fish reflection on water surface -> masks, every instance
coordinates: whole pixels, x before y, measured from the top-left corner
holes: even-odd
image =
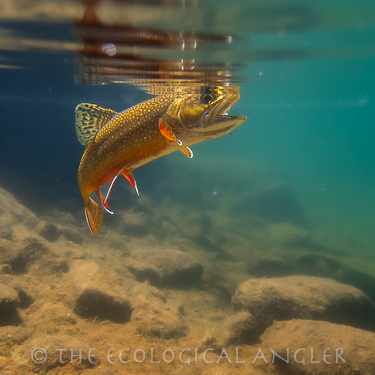
[[[114,182],[119,175],[124,175],[138,194],[138,187],[131,171],[153,160],[178,150],[182,151],[188,157],[193,157],[193,153],[189,147],[194,144],[219,137],[229,133],[245,121],[246,117],[242,115],[230,116],[229,112],[233,104],[239,100],[239,88],[232,86],[223,87],[215,86],[193,88],[187,93],[162,95],[134,106],[119,113],[90,104],[86,103],[79,104],[76,108],[76,130],[79,141],[87,147],[81,160],[78,173],[79,186],[85,203],[85,213],[87,222],[92,233],[96,235],[100,230],[103,220],[103,209],[90,196],[93,191],[99,198],[105,210],[112,213],[108,205],[107,201]],[[112,182],[105,197],[99,189],[108,182]]]

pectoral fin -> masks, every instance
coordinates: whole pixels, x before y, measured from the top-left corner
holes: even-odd
[[[187,157],[192,158],[193,158],[193,151],[188,147],[186,147],[179,150],[184,153]]]
[[[175,135],[167,122],[161,118],[159,120],[159,129],[161,133],[166,139],[170,141],[175,142],[180,146],[182,145],[182,141],[178,139],[177,138]]]
[[[85,103],[81,103],[76,107],[75,111],[76,119],[75,118],[76,131],[79,142],[83,145],[86,145],[92,141],[95,137],[100,128],[106,124],[116,113],[115,111],[108,109],[103,108],[98,106],[94,104]]]

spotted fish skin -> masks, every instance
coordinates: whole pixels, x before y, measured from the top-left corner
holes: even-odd
[[[111,190],[114,181],[120,174],[124,175],[138,192],[132,171],[137,168],[151,161],[180,149],[189,157],[193,155],[189,145],[226,134],[246,120],[245,116],[229,116],[224,113],[235,102],[239,99],[238,91],[228,95],[225,91],[218,91],[213,97],[203,99],[199,96],[187,95],[180,97],[173,95],[164,95],[149,100],[132,107],[119,113],[86,103],[80,104],[76,109],[76,124],[78,138],[82,144],[88,144],[80,163],[78,174],[78,180],[85,207],[86,220],[93,234],[97,234],[103,222],[103,210],[90,196],[92,191],[99,197],[105,209],[110,212],[106,203],[110,190],[105,199],[99,190],[101,186],[112,181]]]
[[[114,115],[106,125],[100,129],[93,140],[86,149],[81,161],[78,174],[80,188],[86,204],[92,189],[97,195],[99,187],[112,180],[122,168],[129,171],[147,162],[146,159],[168,147],[157,126],[158,120],[167,109],[174,99],[171,95],[155,98]]]

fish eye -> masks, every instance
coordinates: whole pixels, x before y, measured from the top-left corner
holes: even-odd
[[[212,101],[212,95],[210,94],[205,94],[201,96],[202,102],[208,104]]]
[[[201,96],[200,98],[202,103],[207,104],[209,104],[215,100],[216,98],[214,91],[214,87],[202,87],[201,90]]]

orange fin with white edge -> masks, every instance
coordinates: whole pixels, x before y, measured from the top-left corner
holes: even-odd
[[[178,139],[177,138],[175,135],[167,122],[161,118],[159,118],[159,129],[161,133],[166,139],[170,141],[175,142],[180,146],[182,145],[182,141]]]
[[[100,190],[99,191],[99,197],[103,206],[108,213],[113,214],[115,213],[109,208],[107,201],[111,191],[114,183],[121,172],[119,172],[113,179],[109,187],[106,195],[104,199],[104,197]]]
[[[124,172],[126,171],[120,173],[130,182],[130,183],[135,190],[138,196],[139,196],[139,193],[136,181],[132,173],[130,172]]]
[[[193,158],[193,151],[188,147],[186,147],[179,150],[184,153],[187,157],[192,158]]]
[[[108,213],[113,214],[115,213],[109,208],[108,202],[107,204],[107,199],[109,192],[109,190],[106,197],[104,199],[104,196],[100,190],[99,191],[99,197],[102,204],[104,208]]]
[[[93,234],[96,235],[99,231],[102,225],[103,221],[103,211],[101,207],[91,198],[89,198],[89,200],[85,208],[85,213],[87,222],[90,229]]]

